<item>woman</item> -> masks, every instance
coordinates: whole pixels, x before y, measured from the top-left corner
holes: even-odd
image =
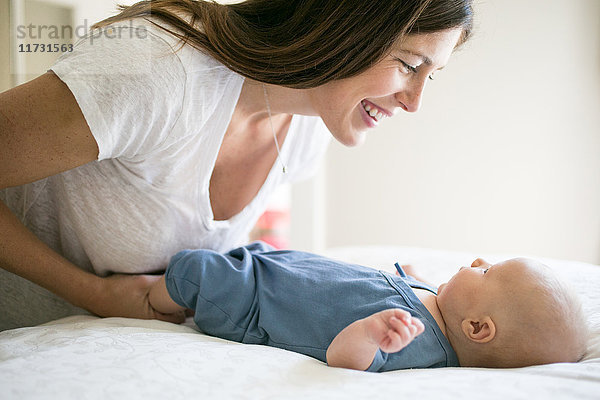
[[[103,22],[41,77],[0,94],[0,211],[0,228],[3,238],[0,245],[0,329],[37,324],[86,310],[101,316],[121,316],[182,321],[183,315],[156,314],[147,301],[148,288],[157,277],[145,274],[163,271],[171,255],[184,248],[207,248],[224,251],[241,244],[262,211],[268,194],[280,183],[294,181],[310,174],[325,150],[330,135],[347,147],[361,143],[370,128],[400,110],[411,112],[418,110],[425,81],[446,64],[454,48],[469,38],[472,22],[471,0],[399,0],[383,2],[252,0],[233,5],[220,5],[204,1],[168,0],[140,2]]]

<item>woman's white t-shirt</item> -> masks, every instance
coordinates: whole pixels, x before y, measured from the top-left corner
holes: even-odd
[[[320,118],[294,115],[280,153],[286,161],[288,172],[284,175],[277,161],[256,197],[238,214],[226,221],[214,221],[209,196],[209,182],[219,149],[239,96],[244,79],[209,56],[187,45],[182,46],[174,36],[142,19],[116,24],[91,33],[75,45],[72,52],[64,54],[51,69],[71,90],[99,147],[98,160],[31,184],[0,191],[0,197],[28,228],[55,250],[80,267],[100,275],[112,273],[146,273],[164,270],[171,256],[184,248],[206,248],[225,251],[246,242],[248,233],[264,209],[270,193],[280,184],[311,176],[325,151],[331,136]]]

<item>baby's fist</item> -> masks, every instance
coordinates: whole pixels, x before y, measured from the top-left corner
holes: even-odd
[[[424,331],[424,324],[417,318],[412,317],[409,312],[399,309],[389,309],[373,314],[365,319],[367,332],[370,341],[378,345],[381,350],[387,353],[392,353],[400,351],[410,343],[413,339]]]

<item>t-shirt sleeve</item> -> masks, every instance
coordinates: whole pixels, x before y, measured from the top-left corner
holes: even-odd
[[[181,112],[185,90],[186,72],[178,56],[165,40],[152,33],[143,25],[135,26],[128,21],[127,25],[108,26],[99,30],[94,30],[75,44],[73,51],[63,54],[50,69],[67,85],[74,96],[99,147],[98,159],[119,158],[134,159],[149,153],[164,143]]]

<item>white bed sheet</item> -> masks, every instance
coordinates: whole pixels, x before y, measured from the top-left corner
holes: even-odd
[[[481,398],[492,399],[600,399],[600,266],[570,261],[543,260],[572,283],[581,295],[592,333],[585,359],[578,364],[557,364],[516,369],[492,369],[450,368],[430,370],[408,370],[377,374],[333,368],[309,357],[278,349],[253,345],[244,345],[210,337],[197,332],[190,326],[121,318],[71,317],[37,327],[17,329],[0,333],[0,399],[137,399],[192,398],[211,399],[360,399],[364,398],[393,399],[403,398],[434,399]],[[458,266],[467,265],[476,257],[472,254],[401,247],[361,247],[329,250],[327,255],[393,272],[393,262],[412,263],[418,266],[437,283],[443,282],[456,271]],[[490,256],[488,261],[497,261],[508,257]]]

